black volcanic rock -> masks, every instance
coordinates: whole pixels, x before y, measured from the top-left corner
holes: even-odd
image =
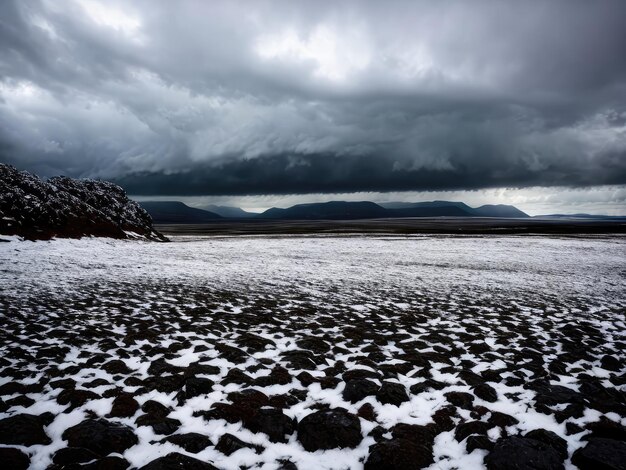
[[[310,414],[303,418],[298,425],[298,439],[306,450],[312,452],[322,449],[347,448],[354,448],[362,441],[361,428],[359,418],[343,409],[337,408],[338,409],[322,410]]]
[[[595,438],[590,440],[586,446],[577,450],[572,457],[572,463],[582,470],[622,470],[626,469],[626,442],[619,441],[613,439]]]
[[[68,441],[69,446],[74,447],[83,447],[99,455],[105,456],[111,453],[122,453],[127,449],[137,444],[138,440],[132,429],[124,425],[101,419],[95,420],[89,419],[69,428],[63,433],[62,438]]]
[[[18,449],[14,448],[2,447],[4,448],[0,448],[0,467],[3,468],[15,470],[26,470],[30,464],[30,460],[27,454]]]
[[[486,465],[488,470],[564,470],[563,459],[559,452],[551,446],[543,442],[538,441],[534,439],[515,437],[512,437],[499,440],[485,460]]]
[[[373,381],[366,379],[354,379],[347,381],[344,389],[342,393],[344,400],[355,403],[365,398],[365,397],[375,395],[380,387]]]
[[[0,444],[19,445],[29,446],[39,444],[45,445],[51,442],[43,427],[47,424],[42,417],[29,414],[19,414],[0,420]]]
[[[65,177],[54,177],[44,182],[36,176],[5,164],[0,164],[0,234],[15,235],[34,240],[49,239],[54,237],[69,238],[78,238],[86,236],[108,237],[122,239],[134,237],[130,233],[153,240],[166,240],[163,236],[153,229],[150,215],[136,203],[128,198],[122,188],[109,182],[86,179],[73,179]]]
[[[365,470],[415,470],[427,467],[433,463],[432,445],[424,444],[413,440],[402,438],[394,438],[394,439],[383,441],[371,446],[369,450],[369,455],[364,466]]]

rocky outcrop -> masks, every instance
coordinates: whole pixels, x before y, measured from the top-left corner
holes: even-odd
[[[129,199],[122,188],[109,182],[89,179],[75,179],[64,177],[55,177],[45,181],[27,172],[18,170],[10,165],[0,164],[0,234],[21,236],[33,240],[46,240],[54,237],[67,238],[79,238],[85,236],[108,237],[120,239],[133,238],[142,238],[162,241],[167,240],[154,229],[149,214],[135,202]]]

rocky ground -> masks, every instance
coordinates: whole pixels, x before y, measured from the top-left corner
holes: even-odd
[[[17,235],[30,240],[48,240],[52,238],[78,238],[86,236],[105,237],[118,239],[141,238],[162,241],[166,239],[153,228],[151,219],[147,212],[135,202],[129,199],[122,188],[109,182],[90,179],[74,179],[66,177],[56,177],[44,180],[25,171],[20,171],[9,165],[0,163],[0,234],[9,235]]]
[[[167,244],[91,240],[0,243],[0,467],[47,469],[204,468],[364,469],[497,469],[626,468],[625,266],[626,240],[617,237],[596,239],[454,238],[233,238],[177,241]]]

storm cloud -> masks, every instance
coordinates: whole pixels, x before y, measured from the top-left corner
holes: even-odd
[[[0,160],[45,176],[60,174],[114,179],[135,195],[223,195],[454,190],[505,187],[626,185],[626,1],[581,1],[374,2],[96,1],[8,0],[0,3]]]

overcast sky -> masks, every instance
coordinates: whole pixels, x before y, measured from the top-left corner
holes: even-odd
[[[226,1],[4,0],[0,2],[0,161],[44,175],[111,178],[136,196],[191,197],[195,200],[246,201],[247,207],[266,207],[275,203],[327,198],[394,200],[455,198],[503,202],[553,201],[553,209],[585,207],[609,213],[626,213],[626,0],[333,2],[315,1]]]

